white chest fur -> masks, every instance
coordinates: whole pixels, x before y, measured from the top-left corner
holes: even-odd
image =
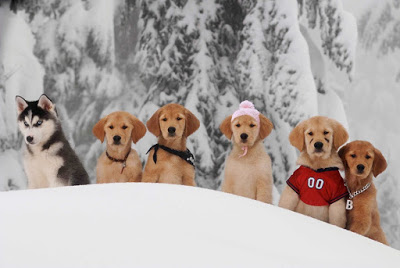
[[[38,145],[34,146],[31,146],[31,153],[27,149],[24,155],[24,163],[25,171],[27,175],[29,188],[36,188],[55,187],[65,185],[65,182],[62,182],[57,176],[59,168],[63,166],[64,162],[63,158],[57,155],[57,152],[64,146],[61,142],[51,145],[48,150],[42,150],[42,146]]]

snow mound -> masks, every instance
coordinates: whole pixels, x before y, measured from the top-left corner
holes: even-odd
[[[399,251],[345,230],[271,205],[215,191],[198,188],[161,184],[128,183],[124,184],[92,185],[36,190],[26,190],[0,193],[0,267],[184,267],[397,267],[400,262],[400,255]]]

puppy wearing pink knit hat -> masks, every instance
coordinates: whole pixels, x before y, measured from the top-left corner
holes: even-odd
[[[231,115],[224,119],[220,126],[221,132],[233,143],[233,147],[226,161],[224,179],[222,186],[222,191],[257,200],[267,203],[272,203],[272,192],[273,182],[270,156],[267,153],[263,144],[263,140],[269,135],[273,128],[271,121],[254,108],[254,104],[246,100],[241,103],[238,110]]]

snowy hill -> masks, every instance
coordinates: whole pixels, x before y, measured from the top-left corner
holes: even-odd
[[[400,262],[400,252],[391,248],[350,232],[292,212],[251,200],[211,190],[162,184],[142,184],[136,183],[80,186],[38,190],[25,190],[0,193],[0,267],[184,267],[397,267]]]

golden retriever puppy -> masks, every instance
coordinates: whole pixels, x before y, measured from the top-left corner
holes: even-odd
[[[226,161],[224,179],[222,186],[222,191],[272,204],[272,187],[273,181],[272,177],[271,160],[265,149],[263,143],[263,139],[269,135],[273,128],[273,124],[263,115],[257,111],[252,103],[248,101],[245,101],[240,104],[240,108],[232,116],[228,116],[220,125],[220,130],[227,138],[233,142],[233,148]]]
[[[93,134],[103,143],[105,136],[107,140],[107,147],[98,160],[96,168],[97,178],[97,183],[130,182],[140,182],[142,173],[142,165],[137,152],[131,148],[131,142],[137,143],[146,133],[146,127],[139,119],[127,112],[119,111],[118,112],[114,112],[101,119],[93,128]]]
[[[348,223],[347,224],[347,229],[382,243],[388,245],[385,235],[380,225],[380,217],[376,199],[377,191],[373,183],[373,177],[376,177],[386,169],[387,165],[386,161],[381,152],[370,143],[366,141],[353,141],[340,149],[339,154],[343,161],[345,168],[345,179],[348,187],[349,195],[346,206]]]
[[[200,127],[200,122],[189,110],[178,104],[167,104],[156,111],[152,117],[146,123],[148,130],[158,138],[158,143],[149,149],[150,153],[144,170],[142,182],[165,183],[195,186],[195,173],[194,158],[190,151],[187,149],[186,144],[187,137],[194,133]]]
[[[289,137],[290,143],[300,151],[300,155],[296,163],[300,166],[287,181],[287,185],[283,191],[280,199],[279,206],[338,226],[344,228],[346,224],[345,196],[347,195],[347,190],[338,169],[343,169],[343,164],[337,152],[338,148],[346,142],[348,138],[348,134],[344,127],[337,121],[323,116],[315,116],[298,124],[292,131]]]

